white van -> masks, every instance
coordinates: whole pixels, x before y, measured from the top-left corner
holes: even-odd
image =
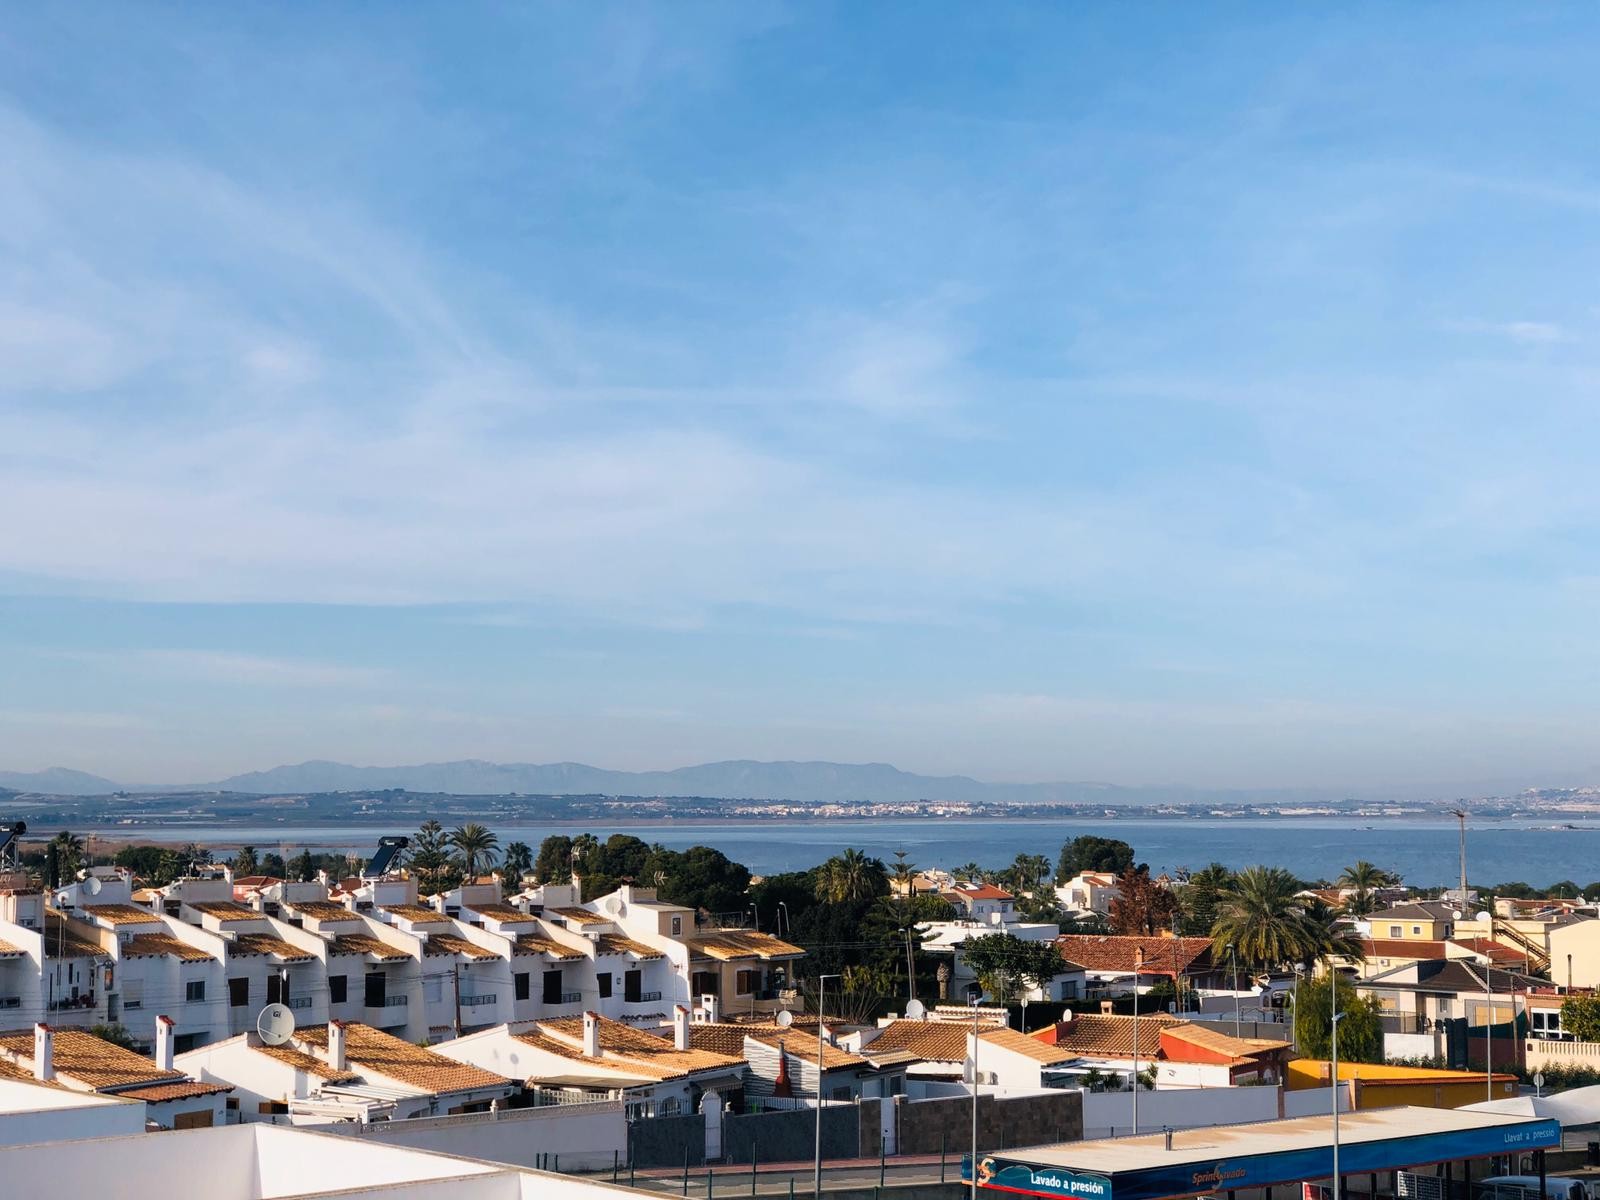
[[[1478,1182],[1478,1200],[1537,1200],[1539,1193],[1539,1177],[1535,1175],[1505,1175],[1486,1178]],[[1592,1193],[1582,1179],[1546,1175],[1544,1194],[1545,1200],[1593,1200]]]

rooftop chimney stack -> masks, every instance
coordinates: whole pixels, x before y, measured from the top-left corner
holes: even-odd
[[[586,1011],[583,1016],[583,1053],[587,1058],[600,1058],[599,1029],[599,1015],[592,1011]]]
[[[34,1026],[33,1074],[36,1079],[47,1082],[54,1080],[55,1071],[53,1061],[53,1032],[47,1024],[40,1022]]]
[[[328,1046],[329,1062],[334,1070],[343,1071],[348,1070],[346,1023],[339,1020],[330,1020],[328,1024]]]
[[[156,1023],[155,1061],[158,1070],[169,1071],[174,1069],[174,1021],[166,1015],[158,1015]]]
[[[709,1023],[718,1023],[720,1019],[720,1005],[718,997],[714,994],[709,993],[702,996],[702,1008],[705,1014],[705,1020]]]
[[[673,1015],[674,1035],[674,1048],[679,1051],[687,1051],[690,1047],[690,1010],[684,1005],[680,1004],[675,1006]]]

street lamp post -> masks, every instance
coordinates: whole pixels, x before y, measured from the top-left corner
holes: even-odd
[[[1492,1060],[1494,1025],[1492,981],[1493,960],[1492,955],[1488,955],[1489,961],[1484,967],[1485,977],[1486,1010],[1485,1021],[1485,1077],[1486,1101],[1493,1101],[1493,1083]],[[1493,912],[1481,911],[1477,915],[1479,920],[1487,921],[1489,944],[1493,946],[1494,930]],[[1513,1014],[1516,1008],[1513,1000]]]
[[[1138,1029],[1139,1001],[1139,979],[1144,957],[1142,948],[1136,948],[1134,959],[1133,1004],[1132,1024],[1133,1042],[1133,1067],[1132,1128],[1134,1136],[1139,1133],[1139,1118],[1138,1114],[1139,1096],[1139,1052]]]
[[[816,1117],[815,1132],[814,1197],[819,1200],[821,1196],[822,1164],[823,1059],[824,1051],[824,1005],[823,1000],[826,980],[843,978],[837,974],[819,975],[817,1009],[818,1023]]]
[[[978,1110],[979,1080],[978,1061],[980,995],[973,995],[971,999],[973,1014],[972,1084],[971,1133],[971,1200],[977,1200],[978,1178]]]
[[[1340,1136],[1340,1090],[1338,1074],[1337,1034],[1339,1022],[1345,1014],[1337,1012],[1337,973],[1330,964],[1330,984],[1333,1010],[1330,1023],[1330,1044],[1332,1111],[1332,1200],[1340,1200],[1340,1170],[1339,1166]]]
[[[1233,987],[1235,1014],[1236,1038],[1242,1038],[1238,983],[1238,955],[1235,947],[1230,944],[1228,948],[1233,967]]]

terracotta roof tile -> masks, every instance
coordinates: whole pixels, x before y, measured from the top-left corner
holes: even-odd
[[[1039,1033],[1054,1033],[1053,1043],[1035,1033],[1031,1037],[1087,1057],[1131,1058],[1135,1051],[1133,1017],[1107,1014],[1082,1014]],[[1152,1014],[1138,1018],[1138,1053],[1144,1057],[1155,1057],[1160,1051],[1160,1030],[1183,1023],[1178,1018],[1165,1014]]]
[[[159,1070],[151,1060],[80,1029],[56,1026],[53,1030],[53,1065],[58,1075],[71,1078],[94,1090],[112,1090],[141,1084],[186,1080],[181,1072]],[[0,1050],[16,1056],[31,1068],[34,1045],[34,1031],[30,1029],[0,1032]]]
[[[1265,1055],[1287,1051],[1291,1044],[1285,1040],[1236,1037],[1225,1030],[1216,1028],[1207,1023],[1192,1021],[1166,1027],[1162,1031],[1163,1044],[1175,1040],[1216,1053],[1227,1055],[1236,1062]],[[1175,1059],[1179,1056],[1164,1046],[1164,1057]]]
[[[597,954],[604,955],[627,954],[640,959],[660,959],[665,957],[665,952],[619,934],[600,934],[597,940]]]
[[[1211,964],[1211,943],[1209,938],[1189,937],[1177,938],[1157,936],[1143,937],[1085,934],[1059,936],[1055,943],[1065,959],[1090,971],[1131,972],[1135,969],[1138,951],[1143,951],[1143,972],[1152,975],[1190,972],[1209,968]]]
[[[565,919],[581,925],[610,923],[610,918],[579,907],[562,907],[550,910],[551,915]]]
[[[462,909],[473,912],[501,923],[532,922],[535,918],[512,905],[504,903],[482,903],[478,904],[463,904]]]
[[[622,1072],[660,1080],[676,1079],[698,1071],[736,1069],[743,1064],[743,1057],[694,1048],[684,1051],[677,1051],[670,1040],[602,1016],[599,1020],[600,1061]],[[583,1018],[562,1018],[540,1022],[531,1030],[513,1036],[562,1057],[584,1062],[591,1062],[582,1052]]]
[[[190,962],[215,961],[214,956],[200,948],[189,944],[166,932],[137,934],[122,944],[120,953],[124,959],[147,957],[171,957]]]
[[[433,933],[428,935],[424,949],[427,955],[435,957],[452,954],[460,954],[475,959],[493,959],[499,957],[494,951],[478,945],[459,935],[451,933]]]
[[[693,954],[723,961],[798,957],[804,955],[804,950],[767,934],[749,930],[723,930],[708,934],[694,940],[690,945]]]
[[[0,940],[0,958],[14,958],[24,956],[26,951],[4,940]]]
[[[430,907],[414,904],[382,905],[382,911],[413,923],[446,923],[450,920],[442,913]]]
[[[1393,939],[1369,939],[1361,939],[1364,956],[1368,959],[1379,958],[1400,958],[1424,960],[1445,959],[1447,955],[1445,941],[1422,939],[1413,940]]]
[[[180,1082],[165,1083],[119,1091],[116,1095],[126,1098],[142,1100],[148,1103],[157,1103],[233,1091],[233,1085],[220,1083],[185,1080]]]
[[[125,924],[158,923],[163,919],[150,910],[131,905],[117,904],[85,905],[83,909],[84,913],[106,924],[115,926]]]
[[[246,956],[271,956],[287,961],[312,961],[316,956],[310,952],[301,949],[273,934],[265,933],[243,933],[236,936],[230,947],[230,955],[235,957]]]
[[[187,906],[202,914],[224,921],[255,919],[261,919],[264,914],[234,901],[212,901],[210,902],[185,902]]]
[[[333,922],[360,919],[358,914],[344,905],[325,900],[311,901],[285,902],[285,907],[303,917],[315,919],[324,922]]]
[[[748,1023],[722,1022],[692,1023],[689,1028],[690,1048],[742,1058],[745,1052],[744,1042],[747,1035],[775,1046],[779,1036],[784,1036],[793,1044],[796,1039],[807,1040],[814,1046],[816,1039],[816,1023],[814,1018],[808,1021],[798,1021],[786,1029],[770,1023]],[[652,1031],[670,1042],[673,1038],[673,1027],[669,1024]]]
[[[109,953],[97,942],[73,929],[72,925],[55,910],[48,910],[45,917],[45,927],[42,934],[46,957],[52,959],[110,957]]]
[[[979,1037],[985,1046],[992,1046],[1025,1056],[1044,1065],[1054,1065],[1073,1060],[1079,1056],[1076,1050],[1060,1046],[1053,1046],[1009,1028],[983,1030]]]
[[[511,1082],[503,1077],[483,1069],[458,1062],[362,1023],[350,1022],[345,1025],[347,1062],[365,1074],[376,1074],[435,1094],[499,1087]],[[327,1025],[305,1026],[297,1031],[292,1040],[325,1051],[327,1046]]]
[[[401,961],[411,957],[405,950],[389,945],[373,935],[362,933],[337,934],[330,943],[330,953],[344,955],[358,954],[375,956],[381,961]]]
[[[580,951],[538,934],[525,933],[518,935],[513,952],[520,955],[530,955],[543,954],[551,958],[561,960],[579,959],[586,956]]]
[[[968,1028],[957,1023],[914,1020],[894,1020],[881,1029],[862,1051],[869,1055],[890,1051],[905,1050],[926,1061],[949,1062],[963,1062],[967,1055]]]

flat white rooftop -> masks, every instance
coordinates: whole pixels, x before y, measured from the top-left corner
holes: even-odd
[[[1005,1159],[1108,1175],[1156,1167],[1169,1168],[1187,1164],[1210,1165],[1221,1159],[1288,1153],[1332,1146],[1332,1114],[1230,1126],[1219,1126],[1173,1131],[1171,1151],[1166,1149],[1164,1133],[1012,1149],[996,1152]],[[1527,1125],[1533,1120],[1527,1115],[1409,1107],[1398,1107],[1341,1114],[1339,1123],[1341,1147],[1436,1135],[1485,1131]]]
[[[0,1117],[22,1113],[76,1109],[104,1108],[121,1105],[132,1105],[136,1102],[98,1094],[82,1092],[23,1081],[0,1078]],[[144,1110],[140,1102],[141,1119]]]

